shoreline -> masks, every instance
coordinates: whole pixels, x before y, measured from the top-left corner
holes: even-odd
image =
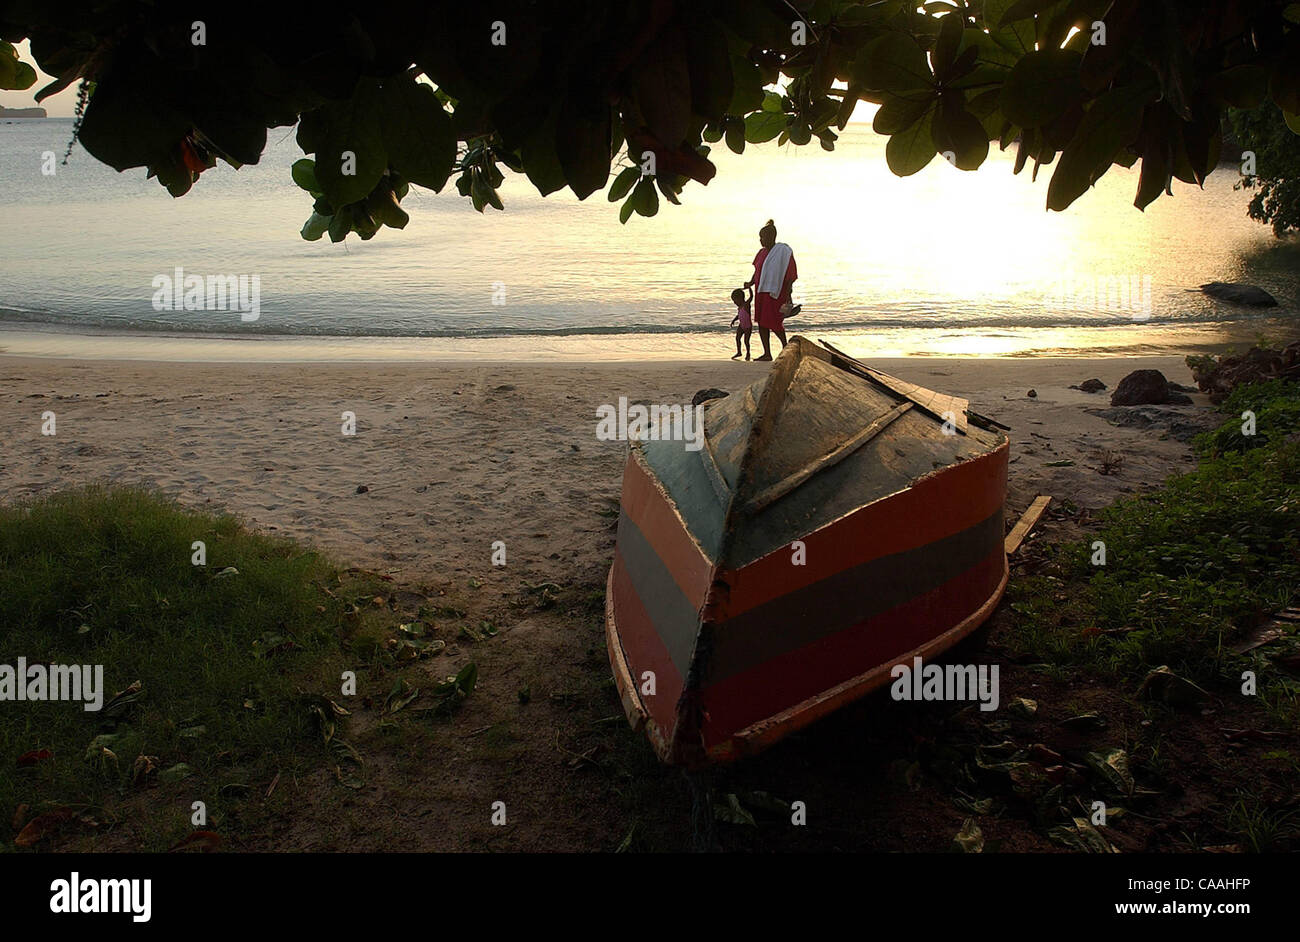
[[[210,335],[154,334],[122,330],[82,333],[53,330],[17,329],[0,324],[0,357],[63,361],[216,364],[478,364],[574,365],[608,363],[726,363],[734,349],[734,334],[724,329],[714,334],[629,333],[621,334],[533,335],[489,338],[292,335]],[[1077,330],[1029,328],[1018,331],[898,329],[871,332],[839,330],[798,324],[788,335],[803,335],[814,341],[824,339],[860,358],[942,360],[1122,359],[1136,357],[1180,357],[1189,354],[1220,354],[1232,346],[1252,346],[1263,331],[1229,333],[1217,328],[1179,330],[1178,337],[1153,342],[1158,333],[1132,336],[1132,324]],[[755,356],[762,352],[756,330],[750,345]],[[780,348],[773,338],[774,354]]]
[[[597,440],[597,408],[621,397],[651,402],[689,403],[696,390],[713,386],[734,392],[760,377],[768,365],[723,360],[593,364],[494,362],[397,364],[194,364],[0,357],[0,403],[15,422],[0,464],[0,485],[9,499],[25,499],[77,485],[103,483],[149,487],[190,506],[227,509],[260,529],[292,536],[357,565],[403,570],[403,578],[443,579],[473,576],[488,582],[597,580],[608,562],[627,444]],[[1112,425],[1103,415],[1117,381],[1134,369],[1160,368],[1171,381],[1189,384],[1191,375],[1179,357],[917,358],[905,361],[865,358],[901,378],[970,400],[971,408],[1010,427],[1009,519],[1041,492],[1089,509],[1104,506],[1125,493],[1156,487],[1168,476],[1194,467],[1189,443],[1160,428]],[[1195,406],[1159,407],[1185,426],[1210,413],[1205,396],[1194,395]],[[490,565],[490,546],[500,538],[510,545],[510,568],[504,572]],[[1108,391],[1094,395],[1066,388],[1097,376]],[[1118,473],[1100,473],[1107,451],[1127,458]],[[340,421],[343,412],[356,413],[356,436],[342,437]],[[57,415],[57,435],[42,436],[42,415],[51,410]]]

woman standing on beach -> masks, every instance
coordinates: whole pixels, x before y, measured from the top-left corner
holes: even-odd
[[[792,286],[798,275],[792,250],[787,244],[776,242],[777,231],[773,220],[769,219],[759,232],[760,250],[753,260],[754,276],[745,286],[753,285],[755,290],[754,311],[764,352],[756,361],[771,361],[770,333],[775,333],[784,347],[786,343],[782,307],[790,303]]]

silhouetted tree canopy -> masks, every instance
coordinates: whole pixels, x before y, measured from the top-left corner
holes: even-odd
[[[1243,177],[1236,187],[1254,190],[1247,212],[1251,218],[1271,225],[1275,235],[1281,237],[1292,231],[1300,231],[1300,137],[1296,133],[1300,126],[1293,116],[1288,120],[1280,110],[1268,103],[1252,111],[1230,110],[1228,123],[1236,142],[1243,150]]]
[[[258,163],[270,128],[298,125],[297,141],[307,155],[294,166],[294,180],[316,199],[304,238],[371,237],[383,225],[401,228],[409,219],[399,204],[412,184],[440,191],[450,178],[477,209],[500,207],[501,166],[525,174],[542,195],[567,186],[581,199],[607,187],[622,216],[655,214],[661,196],[674,204],[688,180],[707,184],[715,173],[708,144],[723,141],[733,151],[773,139],[831,149],[859,99],[881,103],[874,130],[890,137],[885,158],[898,176],[916,173],[941,153],[961,170],[978,169],[993,142],[1003,148],[1018,140],[1016,167],[1053,165],[1046,206],[1063,211],[1114,164],[1142,163],[1135,204],[1142,209],[1178,180],[1200,185],[1219,160],[1221,119],[1226,107],[1254,108],[1269,99],[1291,118],[1300,113],[1300,3],[1271,0],[946,0],[920,5],[894,0],[496,0],[482,4],[388,0],[319,9],[282,3],[202,5],[137,0],[4,0],[0,22],[0,88],[31,88],[37,75],[8,44],[29,38],[36,65],[57,79],[37,99],[82,80],[85,106],[77,134],[88,153],[118,170],[141,166],[179,197],[219,158],[236,167]]]

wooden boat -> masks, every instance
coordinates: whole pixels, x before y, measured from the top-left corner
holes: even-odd
[[[645,732],[662,761],[692,767],[729,761],[758,750],[891,680],[891,666],[934,657],[974,630],[990,615],[1005,589],[1008,570],[1002,539],[1009,441],[996,424],[968,410],[966,400],[939,394],[880,372],[836,350],[794,336],[764,379],[704,407],[704,446],[692,452],[680,441],[634,441],[625,469],[616,550],[607,585],[606,634],[611,665],[630,724]]]

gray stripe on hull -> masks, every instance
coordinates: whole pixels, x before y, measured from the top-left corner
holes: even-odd
[[[714,634],[713,652],[707,683],[715,683],[887,611],[943,585],[985,559],[1003,542],[1003,517],[1001,507],[991,517],[965,530],[926,545],[868,562],[782,596],[720,624]]]
[[[617,545],[633,587],[655,628],[673,663],[684,680],[687,676],[699,628],[699,615],[675,581],[671,573],[635,524],[624,512],[620,514],[617,536]]]

